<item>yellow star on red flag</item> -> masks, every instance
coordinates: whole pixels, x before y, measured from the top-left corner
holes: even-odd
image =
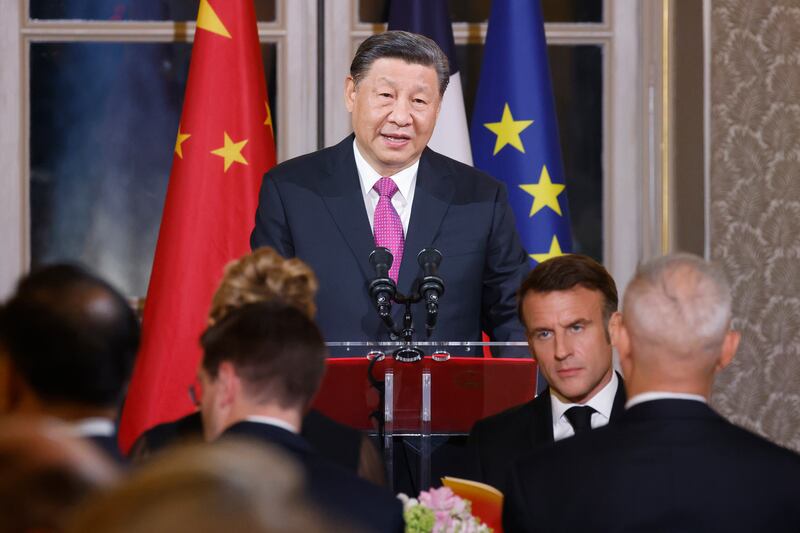
[[[183,159],[182,148],[182,143],[186,141],[191,135],[186,133],[182,133],[180,129],[180,124],[174,149],[175,154],[177,154],[179,158]]]
[[[208,0],[201,0],[198,12],[197,25],[197,29],[202,29],[227,38],[232,38],[231,35],[211,5]]]
[[[274,139],[274,135],[273,126],[271,112],[269,104],[265,100],[266,116],[265,120],[263,124],[266,126],[269,126],[270,131]]]
[[[245,139],[239,142],[233,142],[232,140],[226,132],[224,132],[224,143],[223,147],[211,151],[212,154],[222,157],[224,160],[224,172],[227,172],[232,163],[236,162],[241,164],[248,165],[248,163],[241,153],[242,150],[249,140]]]

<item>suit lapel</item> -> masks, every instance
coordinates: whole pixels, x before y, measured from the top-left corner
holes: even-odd
[[[531,419],[529,436],[530,436],[532,447],[536,447],[554,442],[551,402],[549,389],[546,389],[532,401],[533,411]]]
[[[417,175],[417,179],[408,231],[406,236],[403,257],[399,274],[398,290],[405,293],[410,292],[411,286],[420,271],[417,261],[417,256],[422,249],[432,244],[450,204],[455,188],[454,178],[447,167],[434,157],[430,149],[426,148],[421,157]]]
[[[353,135],[349,136],[336,147],[334,158],[328,173],[319,183],[321,195],[333,219],[350,250],[354,254],[365,279],[374,278],[374,272],[369,262],[369,256],[375,247],[374,240],[365,207],[353,151]]]

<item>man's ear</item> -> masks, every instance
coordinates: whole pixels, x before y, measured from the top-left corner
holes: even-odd
[[[724,337],[718,361],[715,368],[715,373],[723,369],[731,363],[738,348],[741,338],[740,332],[732,330],[729,330]]]
[[[633,367],[633,360],[631,356],[631,343],[630,336],[622,320],[621,315],[612,337],[612,344],[618,350],[620,366],[625,377],[628,378],[632,375]]]
[[[619,334],[619,330],[622,324],[622,316],[620,312],[614,312],[611,316],[608,323],[608,332],[610,344],[615,347],[617,346],[617,341]]]
[[[344,95],[345,103],[347,110],[352,113],[354,106],[355,100],[356,84],[354,79],[352,76],[348,75],[345,79]]]
[[[217,380],[218,393],[215,397],[219,408],[228,408],[233,405],[239,396],[241,388],[241,381],[237,373],[233,364],[228,361],[224,361],[219,364],[216,381]]]

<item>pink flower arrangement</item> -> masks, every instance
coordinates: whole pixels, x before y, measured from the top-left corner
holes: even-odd
[[[411,498],[402,493],[397,496],[404,504],[404,516],[406,523],[406,533],[491,533],[492,530],[471,514],[471,502],[455,495],[451,489],[447,487],[433,488],[428,491],[422,491],[417,499]]]

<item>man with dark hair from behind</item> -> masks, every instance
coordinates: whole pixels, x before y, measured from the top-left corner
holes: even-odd
[[[612,368],[612,336],[619,323],[617,288],[613,279],[603,266],[586,255],[568,254],[544,261],[531,271],[520,287],[518,301],[518,314],[527,334],[530,350],[550,387],[531,401],[477,422],[471,431],[469,442],[472,464],[472,477],[504,491],[507,471],[514,460],[536,448],[615,421],[624,412],[625,392],[621,378]]]
[[[198,373],[202,391],[201,409],[206,440],[212,441],[222,437],[245,437],[276,445],[293,455],[305,469],[308,494],[327,514],[351,521],[369,531],[398,532],[403,530],[401,503],[389,493],[361,479],[339,466],[317,455],[299,434],[303,416],[320,384],[325,370],[326,349],[320,333],[312,320],[299,310],[279,301],[248,304],[231,312],[208,329],[201,338],[204,354]]]
[[[78,266],[62,264],[41,268],[21,280],[15,293],[0,312],[0,411],[54,417],[73,424],[79,434],[91,440],[117,460],[122,460],[116,441],[115,422],[139,343],[139,323],[127,300],[108,283]]]
[[[296,258],[285,259],[270,247],[262,247],[231,262],[226,266],[223,277],[212,299],[209,315],[209,326],[220,320],[228,313],[248,303],[279,300],[300,310],[312,319],[316,311],[315,298],[318,286],[316,275],[304,262]],[[367,436],[356,430],[330,419],[315,409],[310,409],[305,415],[302,426],[302,435],[320,454],[365,478],[379,485],[386,485],[383,463],[378,451]],[[166,447],[182,441],[202,438],[202,421],[200,412],[196,411],[177,420],[157,425],[143,433],[131,449],[129,456],[134,463],[141,462]]]

